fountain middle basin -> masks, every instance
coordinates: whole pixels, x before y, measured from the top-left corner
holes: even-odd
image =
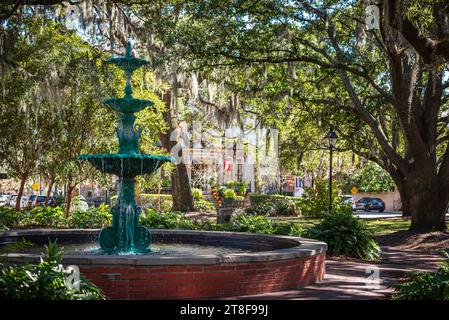
[[[258,294],[293,289],[315,283],[323,278],[325,271],[325,254],[328,246],[322,242],[304,238],[243,233],[178,230],[152,230],[152,247],[171,248],[163,254],[121,255],[94,255],[87,252],[69,252],[63,256],[63,265],[77,265],[84,276],[101,288],[110,299],[181,299],[216,298]],[[56,239],[61,245],[85,244],[97,240],[99,230],[39,230],[4,231],[0,235],[0,244],[19,240],[23,238],[37,245],[42,245]],[[26,261],[39,261],[40,255],[36,253],[15,252],[6,254],[9,263],[22,263]],[[211,246],[218,249],[210,251]]]

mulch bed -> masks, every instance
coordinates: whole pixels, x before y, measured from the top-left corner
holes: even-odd
[[[438,231],[438,232],[421,233],[414,231],[405,230],[401,230],[393,233],[376,237],[376,241],[379,245],[384,246],[390,246],[394,247],[398,249],[408,249],[421,250],[427,252],[434,252],[449,248],[449,231],[442,232]]]

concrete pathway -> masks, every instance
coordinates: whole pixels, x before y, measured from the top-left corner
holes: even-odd
[[[381,213],[376,211],[367,212],[361,211],[353,211],[354,215],[362,219],[380,219],[393,218],[402,217],[402,212],[396,211],[389,211],[391,212],[386,211]]]
[[[326,274],[324,280],[317,284],[311,285],[300,289],[259,295],[234,297],[230,299],[283,299],[302,300],[306,299],[319,300],[356,300],[379,299],[387,299],[393,292],[392,286],[398,283],[398,278],[404,276],[406,273],[414,271],[433,271],[437,270],[439,261],[441,261],[441,257],[436,254],[429,254],[421,251],[409,250],[398,250],[393,247],[383,247],[382,264],[374,264],[349,261],[342,261],[330,259],[326,261]],[[368,277],[377,274],[379,275],[378,282]]]

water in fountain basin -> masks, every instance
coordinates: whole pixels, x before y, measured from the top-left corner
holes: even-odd
[[[153,243],[150,247],[147,252],[138,252],[114,253],[118,255],[147,255],[168,256],[191,255],[219,255],[237,253],[244,253],[255,252],[251,250],[232,247],[218,246],[212,246],[195,244],[175,243]],[[64,253],[68,255],[106,255],[105,251],[101,249],[97,242],[88,242],[84,243],[61,244],[64,248]],[[39,254],[45,251],[43,246],[33,246],[33,247],[25,249],[20,253]]]

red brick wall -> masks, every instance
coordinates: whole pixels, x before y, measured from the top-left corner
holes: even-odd
[[[82,274],[102,289],[110,299],[156,299],[213,298],[255,294],[293,289],[319,281],[323,278],[325,271],[325,253],[305,258],[275,261],[213,265],[159,266],[91,265],[79,266]]]

